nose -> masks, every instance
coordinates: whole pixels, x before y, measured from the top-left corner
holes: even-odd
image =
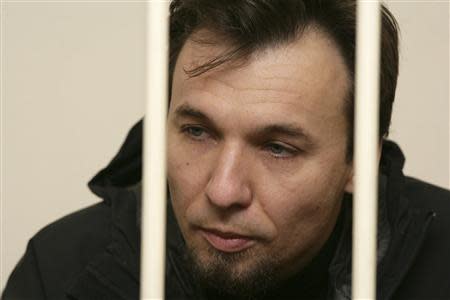
[[[206,195],[209,201],[214,205],[223,209],[234,207],[247,207],[251,204],[252,194],[250,189],[248,176],[249,174],[248,166],[243,155],[243,152],[240,146],[235,144],[235,145],[226,146],[221,151],[209,179],[206,189]]]

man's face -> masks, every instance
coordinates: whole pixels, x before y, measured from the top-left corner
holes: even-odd
[[[174,72],[171,101],[168,118],[168,180],[174,211],[189,250],[194,258],[196,267],[204,278],[221,276],[223,288],[248,284],[269,276],[273,282],[283,279],[302,269],[319,251],[331,234],[338,216],[344,191],[351,189],[351,166],[346,163],[347,123],[344,112],[345,99],[349,88],[349,74],[335,44],[318,30],[308,30],[295,42],[254,54],[245,64],[225,65],[190,79],[185,71],[208,61],[227,49],[227,45],[201,45],[188,40],[180,54]]]

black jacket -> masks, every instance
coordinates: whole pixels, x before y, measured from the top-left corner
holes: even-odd
[[[45,227],[29,241],[26,252],[12,273],[3,294],[2,299],[93,299],[98,300],[137,299],[139,294],[139,251],[140,247],[139,216],[140,193],[138,188],[141,176],[141,149],[142,121],[133,127],[119,152],[109,165],[101,171],[90,181],[89,188],[104,201],[69,215]],[[440,188],[403,175],[404,157],[396,144],[386,141],[383,145],[382,160],[380,166],[380,198],[379,205],[377,299],[450,299],[450,192]],[[333,234],[337,239],[332,248],[332,257],[327,263],[325,299],[349,299],[351,287],[351,196],[347,195],[340,217],[340,226]],[[166,274],[166,299],[203,299],[204,295],[182,262],[184,243],[169,203],[168,208]],[[284,293],[283,299],[300,299],[295,290]]]

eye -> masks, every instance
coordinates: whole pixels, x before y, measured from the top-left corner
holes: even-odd
[[[278,143],[273,142],[271,143],[266,144],[265,149],[270,152],[271,155],[277,158],[287,158],[294,157],[299,151],[296,149],[294,147]]]
[[[202,140],[208,137],[208,133],[207,133],[206,129],[200,126],[188,125],[182,127],[182,132],[183,132],[189,136],[191,138],[197,140]]]

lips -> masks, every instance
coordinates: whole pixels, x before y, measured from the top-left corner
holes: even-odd
[[[209,244],[218,250],[224,252],[237,252],[242,251],[250,247],[255,243],[255,239],[245,236],[230,232],[223,232],[216,230],[202,229],[201,232],[202,236],[209,242]]]

